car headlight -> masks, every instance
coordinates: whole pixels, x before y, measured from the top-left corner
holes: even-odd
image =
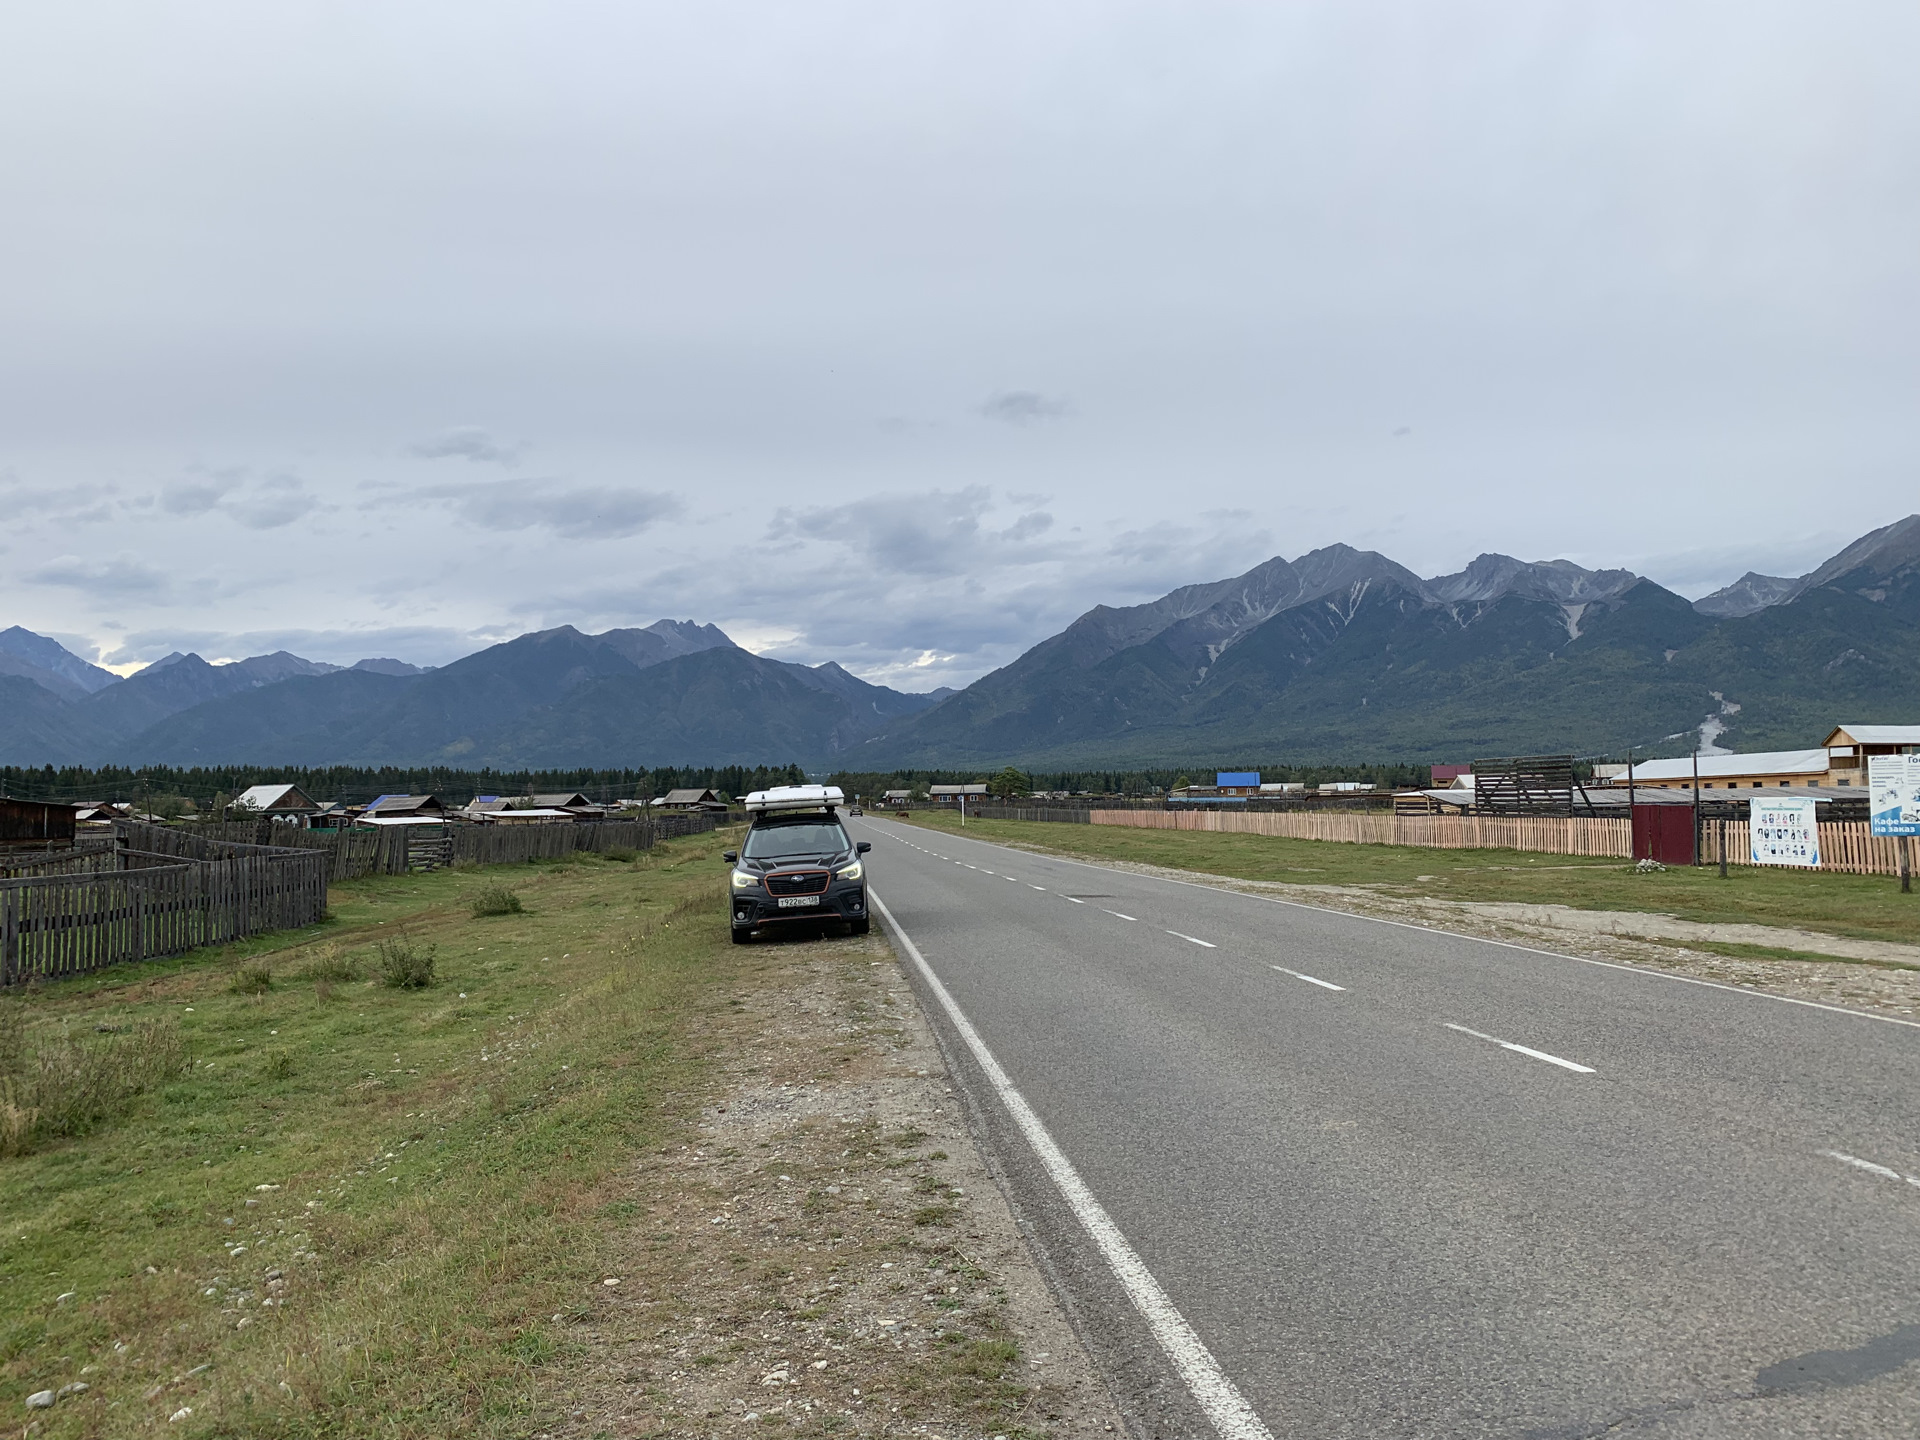
[[[835,875],[842,880],[858,880],[862,878],[863,872],[863,865],[858,859],[850,864],[837,870]]]
[[[735,868],[731,873],[732,889],[739,890],[757,888],[760,883],[760,877],[752,873]]]

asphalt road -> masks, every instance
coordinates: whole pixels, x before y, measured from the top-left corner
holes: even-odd
[[[1920,1028],[1602,964],[1029,854],[869,818],[871,889],[1238,1396],[1275,1437],[1920,1437]],[[1140,1434],[1205,1437],[1222,1428],[1164,1344],[927,979],[915,979],[1023,1224]]]

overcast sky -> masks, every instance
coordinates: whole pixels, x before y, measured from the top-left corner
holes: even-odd
[[[183,648],[226,659],[283,647],[337,663],[377,654],[434,664],[532,628],[711,620],[752,648],[918,690],[973,679],[1098,603],[1125,604],[1341,540],[1438,574],[1486,550],[1634,569],[1695,596],[1750,569],[1797,575],[1857,535],[1915,510],[1920,317],[1920,9],[1909,3],[1320,4],[906,3],[96,3],[11,7],[0,51],[0,615],[121,667]]]

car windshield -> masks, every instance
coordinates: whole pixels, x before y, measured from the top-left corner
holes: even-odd
[[[744,854],[746,858],[764,860],[839,854],[849,848],[845,832],[836,820],[811,820],[758,826],[750,830],[745,842]]]

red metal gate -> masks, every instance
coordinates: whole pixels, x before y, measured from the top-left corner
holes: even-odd
[[[1694,821],[1695,810],[1691,805],[1665,804],[1633,804],[1632,809],[1632,855],[1635,860],[1652,859],[1664,865],[1692,865],[1697,863]]]

